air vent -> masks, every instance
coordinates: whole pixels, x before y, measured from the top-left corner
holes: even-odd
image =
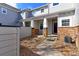
[[[65,36],[64,38],[64,42],[67,43],[72,43],[72,38],[69,36]]]

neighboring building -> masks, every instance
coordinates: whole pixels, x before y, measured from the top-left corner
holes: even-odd
[[[20,26],[19,20],[23,18],[21,16],[20,13],[21,13],[19,9],[13,7],[4,3],[0,3],[0,24],[5,25]]]
[[[29,26],[29,28],[31,24],[32,32],[32,36],[37,36],[35,35],[43,34],[45,36],[52,35],[50,34],[57,35],[58,35],[58,39],[62,41],[60,42],[66,41],[64,40],[67,36],[68,39],[69,37],[73,40],[75,40],[75,41],[78,46],[77,47],[79,46],[79,42],[78,44],[79,40],[78,41],[79,37],[78,34],[79,36],[79,6],[78,8],[79,4],[75,3],[50,3],[45,5],[32,10],[27,11],[24,12],[22,13],[26,14],[26,12],[27,12],[28,15],[30,11],[31,15],[32,14],[30,17],[26,17],[26,15],[23,16],[25,17],[20,21],[22,21],[24,26]]]

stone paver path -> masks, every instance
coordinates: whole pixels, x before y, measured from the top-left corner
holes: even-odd
[[[55,49],[51,48],[52,45],[53,45],[56,41],[53,40],[53,38],[48,38],[44,40],[41,44],[38,45],[36,48],[39,49],[40,51],[35,52],[36,54],[42,55],[42,56],[63,56],[63,54],[60,51],[55,50]],[[54,39],[55,39],[55,38]]]
[[[36,54],[43,56],[62,56],[64,55],[60,52],[56,50],[53,50],[49,48],[44,48],[42,49],[41,47],[40,51],[35,51]]]

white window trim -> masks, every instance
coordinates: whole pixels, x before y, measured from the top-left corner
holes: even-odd
[[[67,26],[61,24],[62,26],[63,27],[69,27],[70,25],[70,18],[69,21],[69,25]],[[63,20],[67,20],[68,19],[64,19],[60,22],[62,23]]]
[[[7,14],[7,9],[5,8],[1,8],[2,15],[3,14]],[[3,10],[6,10],[6,13],[3,12]]]

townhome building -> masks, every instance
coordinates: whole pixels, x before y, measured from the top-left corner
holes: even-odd
[[[32,36],[40,35],[44,35],[42,36],[47,37],[49,35],[57,35],[58,39],[62,42],[63,42],[67,41],[65,40],[66,38],[71,39],[75,42],[77,47],[79,47],[79,42],[78,44],[79,40],[79,16],[78,18],[79,14],[79,6],[78,8],[79,4],[77,3],[48,3],[48,4],[41,6],[32,10],[28,9],[30,10],[24,10],[22,13],[23,17],[22,15],[23,19],[20,20],[23,22],[23,26],[30,27],[31,27],[32,33],[31,32]]]
[[[6,27],[6,30],[2,28],[0,34],[4,36],[1,36],[1,37],[1,41],[2,39],[3,38],[5,38],[5,40],[3,40],[4,42],[7,39],[8,40],[8,38],[13,39],[11,40],[15,39],[15,41],[8,41],[7,42],[5,45],[9,42],[11,43],[12,42],[12,43],[15,42],[15,46],[14,47],[12,45],[11,48],[14,48],[15,47],[16,51],[13,51],[11,49],[12,53],[12,54],[16,55],[16,54],[16,52],[18,53],[17,55],[19,55],[19,53],[17,51],[19,51],[19,43],[17,45],[16,41],[19,42],[19,39],[23,35],[24,38],[26,34],[31,34],[32,37],[35,37],[41,35],[45,38],[49,37],[47,36],[51,36],[54,37],[55,35],[60,42],[58,43],[62,43],[62,45],[65,43],[73,44],[73,42],[78,49],[79,51],[79,3],[48,3],[44,5],[34,9],[30,9],[20,10],[4,3],[0,3],[0,26],[4,25],[9,26],[21,26],[21,27],[17,29],[19,30],[18,33],[16,29],[13,30],[13,28],[9,28],[13,31],[9,31],[9,29],[8,31],[9,27]],[[11,33],[10,35],[12,34],[12,36],[9,36],[9,34],[7,35],[10,37],[8,37],[4,35],[2,33]],[[3,52],[4,52],[2,48],[0,51]],[[2,46],[4,44],[3,42],[2,44],[2,40],[1,42]],[[8,47],[7,49],[4,50],[8,51]],[[5,53],[8,55],[11,55],[7,53]],[[16,36],[17,38],[18,40],[16,40]],[[27,28],[29,29],[26,29]]]

